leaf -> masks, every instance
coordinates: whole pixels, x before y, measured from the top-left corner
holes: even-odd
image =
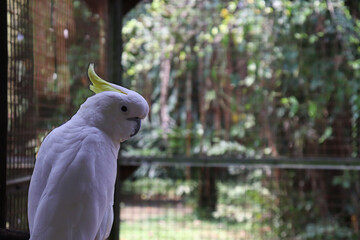
[[[290,117],[294,117],[298,111],[299,107],[299,103],[297,99],[295,99],[297,98],[293,96],[289,98],[290,106],[290,110],[289,115]]]
[[[247,76],[244,80],[245,85],[248,87],[249,87],[255,82],[255,78],[252,76]]]
[[[208,103],[209,102],[212,101],[216,99],[216,94],[215,90],[213,90],[206,92],[205,99]]]
[[[318,107],[316,103],[312,101],[310,101],[308,108],[308,114],[310,118],[316,118],[317,116]]]
[[[211,72],[211,76],[214,81],[217,81],[217,71],[216,67],[212,67]]]
[[[327,127],[322,135],[318,140],[319,143],[321,144],[325,141],[330,137],[331,137],[333,130],[332,132],[332,127]]]

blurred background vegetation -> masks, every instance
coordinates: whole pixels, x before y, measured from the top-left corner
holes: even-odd
[[[278,0],[270,1],[258,0],[236,1],[156,1],[141,5],[127,16],[123,29],[124,41],[123,63],[124,67],[124,84],[141,92],[151,104],[149,119],[141,140],[128,145],[124,155],[237,155],[251,157],[282,156],[295,157],[314,156],[359,157],[360,63],[359,57],[360,51],[359,44],[360,38],[359,3],[355,1],[324,1]]]

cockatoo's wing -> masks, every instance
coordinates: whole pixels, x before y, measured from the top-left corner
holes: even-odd
[[[116,176],[116,163],[117,151],[116,147],[112,148],[113,144],[107,136],[97,129],[92,127],[75,127],[69,122],[47,136],[41,147],[47,151],[40,149],[35,170],[33,175],[29,192],[29,220],[31,239],[50,239],[54,240],[73,239],[82,240],[99,239],[104,240],[111,227],[112,219],[112,206],[113,202],[114,180]]]

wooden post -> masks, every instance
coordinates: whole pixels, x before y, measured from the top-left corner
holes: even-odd
[[[115,0],[108,0],[109,18],[109,26],[108,39],[110,43],[108,47],[109,53],[109,67],[108,71],[110,79],[110,81],[118,85],[122,85],[122,76],[123,72],[122,61],[123,44],[122,39],[122,34],[123,16],[129,11],[136,6],[136,5],[140,0],[127,1]],[[122,179],[128,175],[124,174],[120,175],[120,166],[118,162],[118,169],[115,187],[114,200],[114,220],[109,240],[119,240],[120,228],[120,192]],[[118,160],[121,157],[119,152]],[[133,172],[136,169],[132,169]]]
[[[109,74],[112,83],[122,85],[122,73],[123,71],[121,62],[121,58],[123,49],[122,44],[122,28],[123,10],[122,1],[118,0],[110,0],[108,5],[109,9],[109,38],[108,38],[110,42],[109,47],[109,67],[110,65]],[[115,186],[114,201],[114,219],[112,228],[109,240],[119,240],[120,226],[120,191],[121,183],[119,174],[118,170]]]
[[[8,62],[7,41],[7,1],[0,1],[0,60],[0,77],[1,75],[0,84],[0,143],[1,141],[0,148],[0,228],[6,228],[6,169],[7,135],[7,120],[8,116],[7,101],[7,66]]]
[[[122,44],[122,29],[123,9],[122,11],[123,5],[123,1],[117,0],[109,0],[109,5],[108,3],[109,11],[109,59],[109,74],[111,81],[116,84],[121,85],[122,83],[122,73],[123,71],[121,62],[121,58],[123,49]]]

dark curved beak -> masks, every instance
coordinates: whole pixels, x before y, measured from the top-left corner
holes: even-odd
[[[134,133],[133,133],[129,136],[132,137],[136,135],[140,129],[141,127],[141,119],[137,117],[132,117],[134,118],[128,118],[127,120],[131,121],[135,121],[136,123],[136,125]]]

